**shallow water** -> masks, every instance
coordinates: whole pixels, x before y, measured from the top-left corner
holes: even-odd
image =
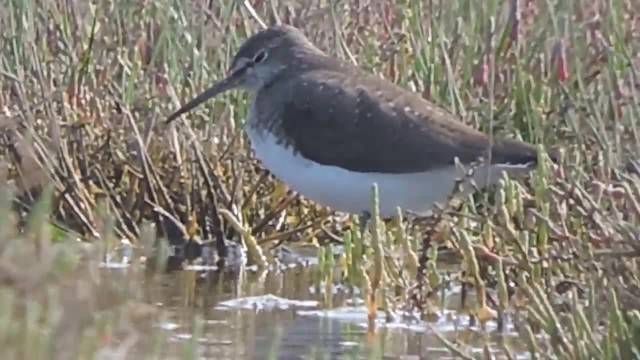
[[[439,339],[436,332],[450,341],[472,345],[464,348],[472,357],[481,357],[485,345],[496,358],[503,358],[503,343],[521,358],[528,358],[523,351],[525,344],[518,336],[512,322],[507,321],[505,335],[499,335],[494,321],[481,330],[479,326],[469,326],[469,317],[457,312],[455,306],[441,310],[438,319],[428,323],[398,313],[394,319],[386,319],[383,312],[379,310],[375,332],[368,332],[366,310],[358,294],[350,294],[347,288],[341,285],[333,286],[333,296],[325,296],[322,286],[319,290],[314,284],[314,267],[295,266],[285,270],[257,273],[253,271],[222,272],[218,271],[182,271],[158,275],[145,281],[142,302],[154,305],[165,314],[164,320],[150,324],[153,328],[160,329],[165,340],[161,350],[162,358],[182,358],[185,347],[192,339],[194,316],[199,315],[204,321],[202,335],[197,341],[200,358],[223,359],[332,359],[338,358],[441,359],[454,358]],[[153,335],[141,340],[135,347],[140,356],[158,340]],[[105,276],[122,276],[128,269],[116,267],[103,268]],[[456,298],[454,290],[449,298]]]

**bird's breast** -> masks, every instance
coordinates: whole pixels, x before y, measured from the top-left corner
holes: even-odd
[[[430,210],[435,202],[444,202],[453,188],[455,178],[461,175],[454,167],[426,172],[401,174],[383,173],[368,173],[352,171],[336,166],[322,165],[304,157],[294,150],[293,146],[282,143],[273,133],[257,126],[247,126],[246,131],[255,155],[271,174],[290,188],[308,199],[337,211],[357,214],[366,211],[371,211],[371,193],[374,182],[378,185],[380,210],[381,216],[388,217],[395,215],[396,207],[419,214],[425,214]]]

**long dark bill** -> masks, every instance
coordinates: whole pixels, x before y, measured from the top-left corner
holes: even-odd
[[[241,79],[242,71],[236,71],[231,73],[223,80],[214,85],[200,94],[168,117],[165,123],[169,123],[177,118],[193,109],[202,103],[220,94],[236,87]]]

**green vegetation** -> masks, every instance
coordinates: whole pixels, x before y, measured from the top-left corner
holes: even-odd
[[[252,9],[238,1],[64,1],[4,0],[0,5],[0,341],[2,358],[92,358],[100,355],[162,357],[167,345],[166,332],[156,327],[166,314],[148,302],[144,284],[163,278],[164,273],[139,271],[143,258],[150,269],[163,269],[169,244],[198,249],[206,241],[221,251],[224,239],[246,244],[250,263],[267,266],[274,261],[271,249],[277,244],[326,244],[314,280],[328,295],[337,280],[361,290],[371,319],[379,310],[391,318],[410,304],[424,320],[436,318],[446,289],[464,282],[463,293],[476,299],[458,310],[481,324],[502,323],[507,314],[517,314],[518,333],[531,357],[628,359],[640,357],[640,263],[640,160],[639,43],[640,4],[635,0],[505,1],[304,1],[254,0]],[[169,128],[161,123],[166,115],[225,73],[231,56],[245,38],[259,29],[258,17],[267,21],[286,21],[302,28],[319,47],[423,94],[484,131],[563,149],[558,168],[544,160],[525,182],[506,179],[498,190],[444,207],[428,220],[383,222],[374,217],[370,231],[361,239],[357,224],[300,199],[267,175],[252,156],[240,129],[248,107],[242,96],[228,95],[206,105]],[[127,276],[99,268],[106,255],[118,250],[124,238],[136,248]],[[196,316],[189,328],[191,335],[179,357],[198,358],[198,342],[205,332],[202,317]],[[188,303],[196,285],[195,272],[187,272],[176,285]],[[471,357],[469,345],[442,337],[440,342],[459,357]],[[505,342],[503,353],[516,356]],[[485,358],[494,350],[484,346]]]

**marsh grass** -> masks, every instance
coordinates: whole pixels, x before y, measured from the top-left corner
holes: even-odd
[[[477,300],[466,309],[478,323],[500,322],[511,313],[523,314],[522,333],[532,357],[583,358],[638,358],[640,342],[640,282],[638,278],[640,181],[632,165],[638,156],[638,4],[632,0],[513,1],[453,2],[402,0],[394,2],[252,1],[254,14],[239,2],[105,1],[5,1],[1,3],[0,110],[2,178],[0,300],[0,344],[8,358],[42,358],[52,350],[60,357],[90,357],[107,352],[124,351],[136,316],[153,317],[156,312],[140,304],[135,283],[95,278],[98,264],[125,239],[155,255],[161,270],[170,244],[188,261],[198,257],[204,244],[214,247],[223,259],[230,239],[249,248],[250,262],[267,268],[273,260],[267,251],[278,244],[338,242],[346,249],[335,264],[332,247],[326,248],[316,281],[330,287],[336,279],[366,291],[370,316],[382,309],[391,317],[397,309],[417,308],[423,320],[437,315],[438,299],[451,284],[463,284],[463,293]],[[252,156],[240,131],[247,107],[242,95],[228,95],[204,105],[173,127],[160,124],[167,114],[225,73],[231,55],[243,40],[258,29],[256,16],[270,23],[278,19],[301,27],[319,47],[410,88],[459,115],[465,122],[497,136],[509,136],[563,150],[557,168],[544,160],[525,182],[506,179],[497,190],[445,208],[431,219],[385,223],[375,217],[369,234],[361,238],[356,225],[296,196],[272,179]],[[156,334],[147,354],[160,357],[162,337]],[[442,262],[453,262],[461,268],[447,275],[437,269]],[[461,343],[445,343],[457,356],[470,357]],[[194,339],[181,354],[188,359],[196,356]],[[194,320],[194,335],[203,332],[199,320]],[[126,334],[111,342],[111,333]]]

